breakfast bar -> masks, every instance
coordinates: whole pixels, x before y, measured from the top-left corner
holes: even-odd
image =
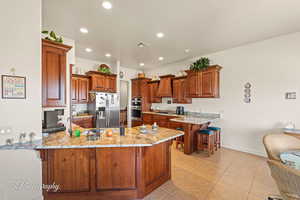
[[[148,125],[146,134],[141,134],[139,128],[126,128],[125,132],[125,136],[120,136],[119,129],[105,129],[99,138],[90,140],[88,136],[82,135],[79,137],[70,137],[64,132],[57,133],[44,138],[42,144],[36,147],[36,150],[40,152],[40,156],[42,161],[42,168],[43,184],[48,185],[55,184],[59,186],[58,191],[48,190],[43,190],[44,200],[105,200],[109,199],[116,200],[126,200],[141,199],[171,178],[171,153],[170,148],[172,140],[183,135],[183,132],[160,127],[157,131],[153,131]],[[113,133],[110,135],[105,133]],[[83,128],[82,131],[87,131]]]

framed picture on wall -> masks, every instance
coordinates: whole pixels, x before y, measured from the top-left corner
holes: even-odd
[[[2,82],[2,98],[5,99],[26,99],[26,77],[16,76],[7,75],[3,75],[1,76]]]

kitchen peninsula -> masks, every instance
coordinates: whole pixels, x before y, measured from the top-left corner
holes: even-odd
[[[35,148],[39,151],[42,162],[43,176],[43,184],[54,184],[59,185],[59,191],[43,191],[44,200],[105,200],[110,199],[123,200],[127,200],[143,198],[171,178],[171,153],[170,148],[172,140],[183,135],[183,132],[160,127],[156,132],[152,132],[151,127],[147,126],[148,134],[140,134],[139,127],[125,129],[125,136],[120,136],[119,129],[106,129],[105,131],[113,132],[110,138],[104,131],[98,140],[90,141],[87,136],[71,137],[62,132],[57,133],[44,138],[42,144]],[[87,129],[80,129],[83,131]]]

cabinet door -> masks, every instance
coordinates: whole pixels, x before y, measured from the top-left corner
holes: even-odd
[[[56,150],[48,150],[48,156],[51,158],[48,158],[48,184],[52,184],[54,183],[60,186],[59,192],[90,192],[90,173],[91,169],[90,162],[91,153],[90,149],[58,149]],[[48,192],[54,192],[53,190]]]
[[[78,95],[78,82],[79,82],[77,78],[73,77],[72,78],[72,88],[71,92],[72,100],[73,103],[78,103],[78,98],[79,100]]]
[[[189,74],[188,72],[187,83],[187,93],[188,97],[193,97],[198,98],[196,97],[201,97],[201,73],[199,72],[190,72]]]
[[[155,83],[151,83],[151,94],[152,92],[151,97],[152,95],[151,99],[152,97],[151,103],[161,103],[162,101],[162,99],[159,95],[158,97],[159,82],[153,82]]]
[[[132,80],[132,96],[133,98],[138,97],[140,97],[140,91],[139,93],[140,89],[139,80]]]
[[[123,189],[136,189],[136,148],[97,148],[96,151],[96,186],[97,190],[105,190],[116,189],[114,190]]]
[[[179,79],[174,79],[172,83],[173,89],[173,103],[181,103],[181,80]]]
[[[42,101],[43,107],[59,107],[66,106],[66,52],[62,50],[47,46],[43,45],[42,52]]]
[[[188,104],[192,103],[192,100],[189,96],[188,98],[187,89],[188,87],[187,83],[187,79],[185,78],[183,79],[181,79],[180,82],[180,103],[184,104]]]
[[[217,90],[216,85],[217,85],[216,80],[216,73],[219,73],[215,71],[204,71],[202,74],[201,87],[202,85],[202,92],[201,96],[204,97],[214,97],[219,96],[216,93]]]
[[[108,88],[108,92],[110,92],[115,93],[116,91],[116,77],[112,76],[108,76],[107,79]]]
[[[79,99],[77,100],[81,103],[86,103],[88,102],[89,86],[89,79],[85,78],[79,78],[81,79],[77,79],[79,80],[78,87],[78,93]]]
[[[148,124],[149,125],[153,124],[153,115],[151,114],[143,114],[143,118],[142,116],[143,120],[143,124]]]

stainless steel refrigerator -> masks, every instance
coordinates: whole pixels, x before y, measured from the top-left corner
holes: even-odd
[[[94,115],[95,124],[96,128],[116,128],[120,127],[120,104],[119,95],[115,93],[101,93],[95,92],[93,95],[95,96],[94,100],[90,103],[89,102],[88,107],[89,113]]]

